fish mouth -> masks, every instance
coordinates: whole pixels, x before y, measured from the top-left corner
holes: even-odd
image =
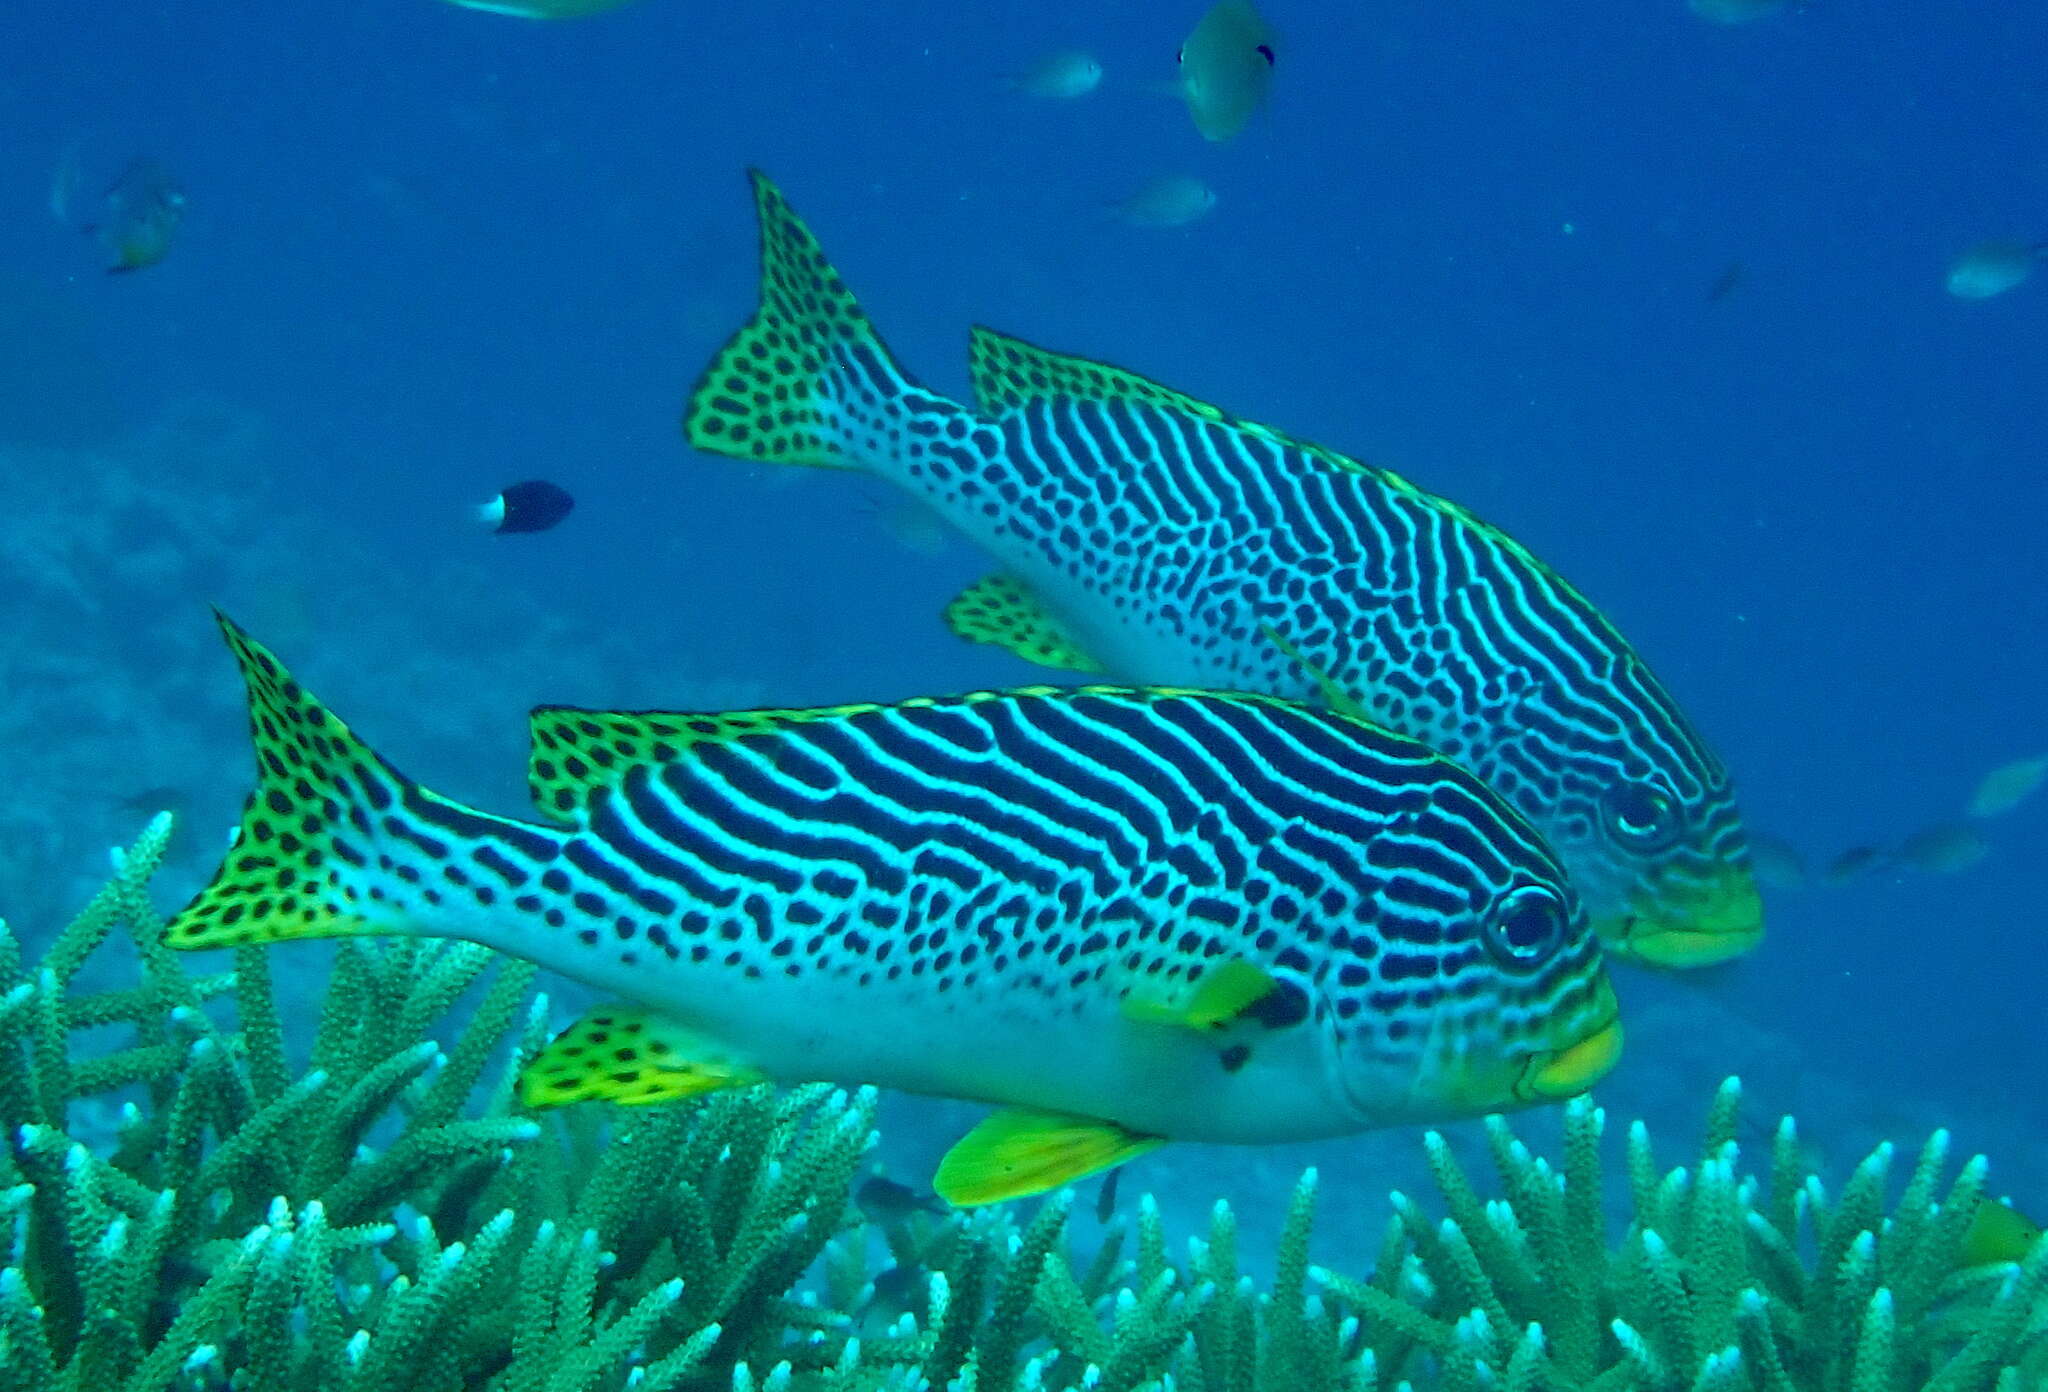
[[[1653,899],[1646,893],[1628,911],[1596,924],[1596,930],[1610,953],[1623,960],[1658,968],[1682,970],[1711,966],[1743,956],[1758,946],[1764,935],[1762,899],[1748,869],[1730,867],[1679,900]]]
[[[1529,1103],[1560,1100],[1583,1093],[1615,1067],[1622,1055],[1624,1034],[1618,1004],[1610,984],[1602,982],[1592,1013],[1593,1024],[1576,1040],[1561,1048],[1539,1052],[1529,1056],[1513,1089],[1516,1097]]]

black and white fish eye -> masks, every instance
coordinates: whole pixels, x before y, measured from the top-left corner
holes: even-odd
[[[1676,799],[1658,784],[1648,782],[1616,783],[1603,793],[1601,807],[1603,824],[1612,839],[1625,848],[1641,852],[1659,851],[1673,845],[1684,832],[1684,820]]]
[[[1514,970],[1528,970],[1549,961],[1566,939],[1570,917],[1568,907],[1553,889],[1527,883],[1508,892],[1482,922],[1482,939],[1487,949],[1501,965]]]

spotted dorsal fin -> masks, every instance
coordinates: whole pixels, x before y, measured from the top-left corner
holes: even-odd
[[[978,324],[972,329],[970,345],[970,375],[978,407],[985,416],[998,417],[1035,400],[1057,399],[1147,404],[1217,422],[1230,420],[1224,411],[1124,369],[1042,348]]]
[[[689,757],[692,750],[708,743],[722,743],[799,722],[833,719],[879,708],[866,702],[806,709],[765,709],[710,713],[601,711],[569,707],[541,706],[530,711],[529,785],[536,807],[545,814],[569,822],[594,790],[611,786],[632,766],[669,764]]]
[[[945,608],[944,619],[951,631],[963,639],[1004,648],[1022,659],[1042,666],[1084,673],[1100,673],[1103,666],[1081,648],[1063,626],[1021,582],[1002,572],[970,585]]]
[[[863,714],[947,705],[968,705],[1038,692],[1044,688],[1026,687],[1008,691],[985,691],[941,698],[919,697],[884,705],[867,701],[806,708],[765,708],[718,712],[636,712],[545,706],[530,711],[529,787],[538,810],[560,821],[571,823],[593,792],[612,787],[631,767],[665,765],[688,759],[705,746],[724,744],[754,736],[772,735],[791,726],[840,721]]]
[[[973,327],[970,344],[970,375],[979,411],[984,417],[997,418],[1033,402],[1062,400],[1154,408],[1213,423],[1264,441],[1298,458],[1338,471],[1375,474],[1395,489],[1414,491],[1400,476],[1312,443],[1294,438],[1122,368],[1043,348],[983,326]]]

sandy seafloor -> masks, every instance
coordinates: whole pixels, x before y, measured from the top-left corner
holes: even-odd
[[[1732,765],[1752,822],[1794,841],[1812,861],[1953,817],[1984,770],[2048,748],[2048,571],[2040,449],[2048,284],[1969,306],[1941,292],[1945,260],[1978,238],[2048,233],[2048,174],[2040,160],[2042,19],[2027,6],[1817,5],[1736,30],[1704,25],[1679,4],[1542,13],[1525,6],[1267,7],[1288,38],[1271,111],[1234,143],[1205,147],[1155,82],[1195,9],[1053,5],[704,7],[653,0],[587,25],[550,27],[389,0],[337,20],[276,11],[254,21],[116,5],[89,39],[27,6],[0,21],[0,43],[32,60],[0,70],[0,179],[17,214],[0,232],[0,913],[34,945],[79,905],[165,788],[184,803],[184,831],[159,887],[167,908],[197,884],[246,787],[242,698],[205,606],[222,603],[400,766],[445,793],[506,813],[523,807],[524,711],[535,702],[679,708],[880,698],[1034,680],[1032,669],[944,634],[936,610],[987,564],[895,513],[885,488],[857,477],[758,470],[688,455],[673,431],[682,389],[752,300],[752,229],[740,169],[771,167],[907,361],[938,388],[960,390],[965,325],[978,320],[1127,364],[1271,423],[1395,466],[1522,536],[1615,616]],[[1743,1076],[1758,1142],[1787,1109],[1837,1178],[1880,1137],[1911,1149],[1937,1124],[1994,1158],[1994,1187],[2048,1208],[2048,1040],[2040,1026],[2048,796],[1988,826],[1989,858],[1951,876],[1898,871],[1770,894],[1770,940],[1747,962],[1687,980],[1619,969],[1629,1056],[1598,1092],[1614,1118],[1647,1117],[1668,1163],[1690,1160],[1702,1108],[1724,1074]],[[1158,1193],[1182,1235],[1228,1196],[1258,1252],[1301,1165],[1323,1173],[1322,1261],[1368,1260],[1391,1188],[1429,1192],[1415,1134],[1394,1133],[1301,1148],[1167,1148],[1127,1178]],[[90,241],[39,211],[53,169],[73,145],[100,171],[146,150],[188,182],[193,210],[163,266],[106,278]],[[1107,222],[1101,203],[1165,169],[1193,169],[1221,191],[1209,221],[1163,232]],[[467,506],[528,475],[569,485],[579,512],[546,537],[493,540],[468,526]],[[1001,89],[1001,73],[1073,42],[1099,48],[1112,80],[1085,103],[1031,106]],[[975,1109],[892,1099],[882,1155],[893,1175],[920,1178]],[[322,947],[276,952],[280,979],[317,985]]]

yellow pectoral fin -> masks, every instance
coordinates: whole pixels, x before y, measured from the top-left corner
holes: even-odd
[[[536,1107],[561,1105],[586,1100],[604,1100],[629,1105],[658,1103],[766,1081],[765,1075],[721,1045],[656,1014],[631,1006],[605,1007],[577,1021],[548,1044],[520,1073],[520,1094],[525,1105]]]
[[[1175,983],[1174,991],[1161,991],[1148,983],[1135,984],[1124,999],[1120,1010],[1127,1019],[1203,1030],[1227,1024],[1246,1013],[1280,987],[1281,983],[1264,969],[1238,958],[1217,965],[1191,984]]]
[[[1308,659],[1298,646],[1272,626],[1261,624],[1261,631],[1280,651],[1285,657],[1297,665],[1316,687],[1326,706],[1335,713],[1360,720],[1371,720],[1362,704],[1324,669]]]
[[[1036,598],[1012,577],[998,572],[968,587],[947,606],[943,616],[950,630],[961,638],[1004,648],[1023,659],[1042,666],[1085,673],[1102,673],[1102,665],[1084,651],[1054,616],[1045,611]]]
[[[1139,1134],[1103,1120],[1019,1108],[1000,1111],[984,1120],[957,1143],[942,1160],[932,1183],[938,1195],[955,1206],[968,1207],[1035,1195],[1129,1161],[1164,1144],[1164,1138]]]

